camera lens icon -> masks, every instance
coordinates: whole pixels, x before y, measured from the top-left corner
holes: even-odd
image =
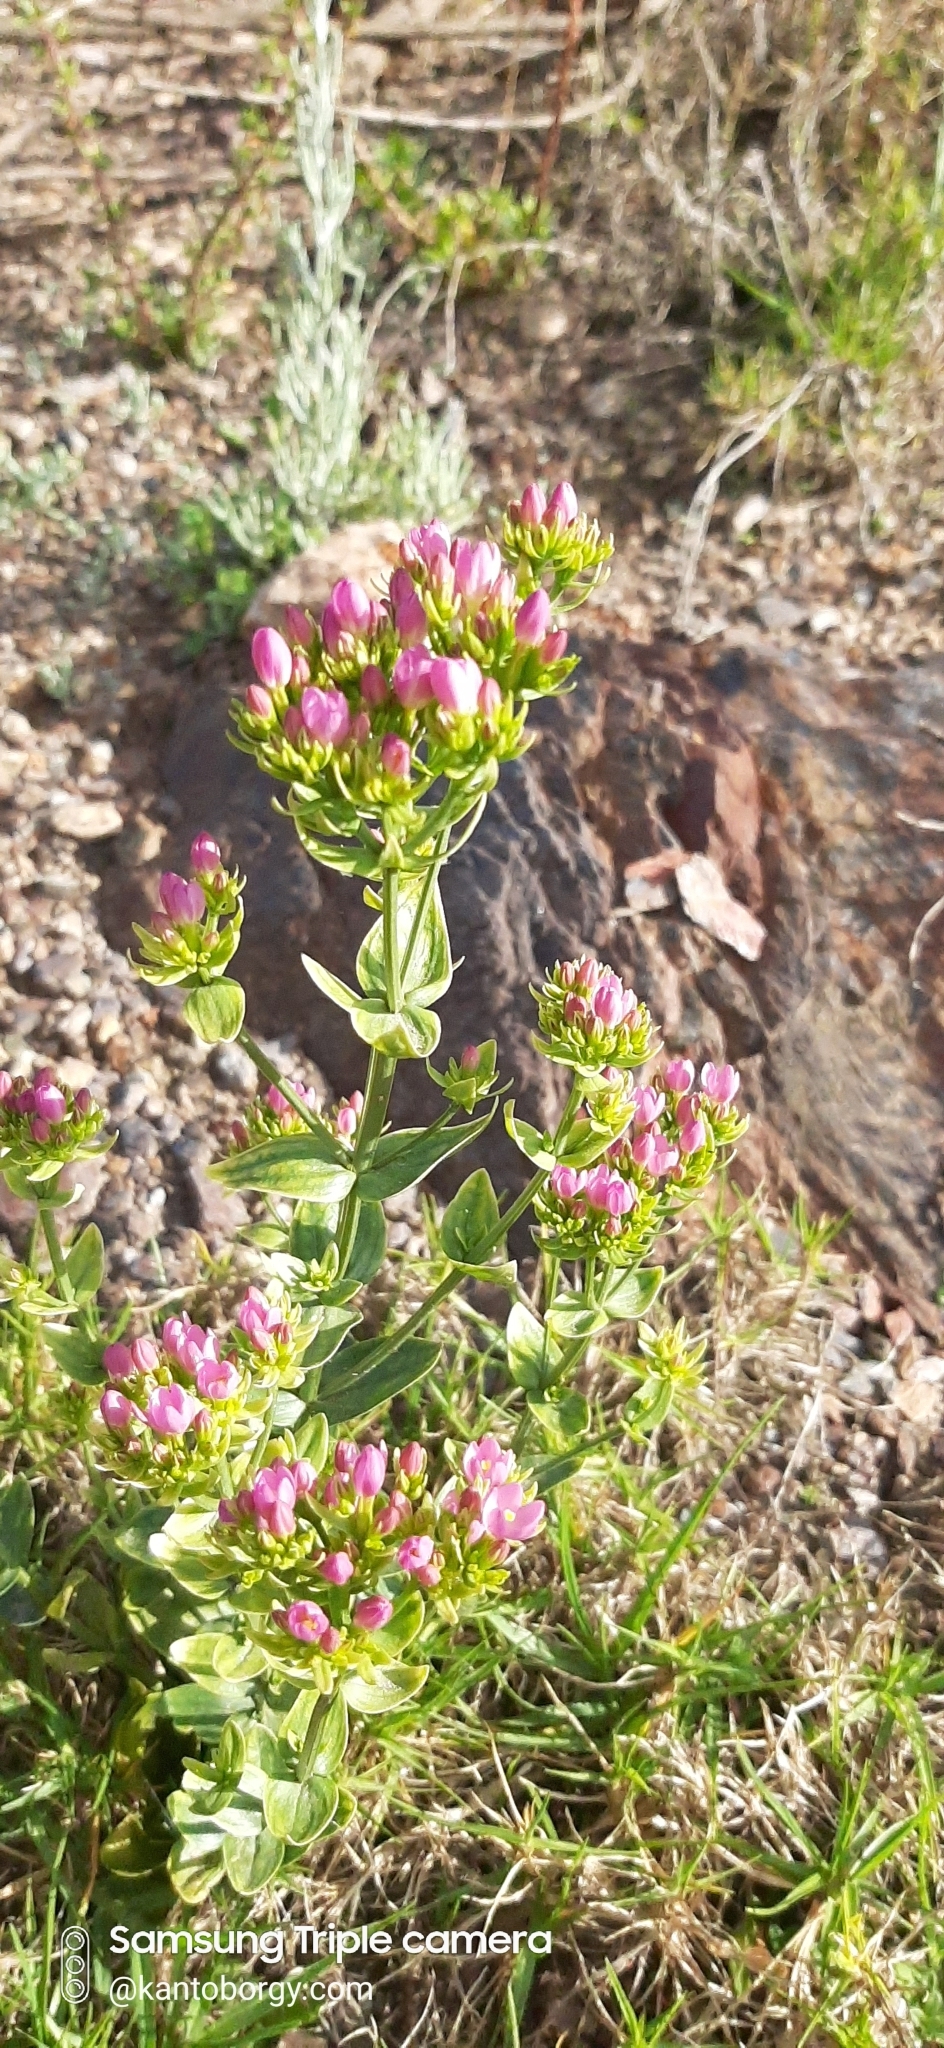
[[[63,1998],[72,2005],[84,2003],[90,1995],[91,1964],[89,1935],[85,1928],[74,1926],[65,1929],[62,1936],[60,1958],[60,1982]]]

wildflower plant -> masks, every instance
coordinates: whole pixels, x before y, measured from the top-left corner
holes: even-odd
[[[740,1136],[735,1070],[663,1057],[647,1007],[610,966],[590,957],[551,964],[535,995],[537,1051],[569,1074],[568,1099],[553,1129],[535,1129],[505,1100],[506,1133],[532,1169],[524,1190],[502,1206],[485,1170],[473,1171],[433,1225],[427,1286],[417,1309],[360,1335],[365,1299],[386,1257],[385,1201],[415,1187],[488,1128],[502,1092],[496,1043],[489,1040],[436,1067],[440,1002],[454,975],[439,876],[473,830],[504,763],[525,751],[530,702],[566,689],[574,666],[563,620],[603,576],[611,548],[565,482],[548,496],[534,484],[508,510],[498,540],[456,540],[438,519],[408,533],[386,587],[372,594],[349,578],[337,583],[318,621],[299,608],[252,640],[253,679],[233,707],[233,739],[271,777],[310,857],[359,881],[375,917],[346,982],[315,958],[303,962],[320,997],[342,1008],[366,1050],[363,1086],[331,1110],[272,1063],[247,1030],[244,993],[232,973],[240,936],[242,882],[204,831],[192,841],[189,875],[164,874],[150,926],[138,928],[137,970],[145,981],[182,987],[186,1020],[206,1043],[237,1039],[260,1071],[260,1088],[210,1172],[223,1188],[263,1197],[266,1217],[250,1229],[261,1267],[226,1329],[203,1328],[182,1311],[137,1334],[87,1319],[69,1275],[86,1239],[65,1253],[55,1232],[61,1168],[102,1146],[100,1111],[42,1071],[30,1085],[0,1080],[0,1171],[40,1203],[53,1273],[32,1278],[59,1316],[53,1349],[70,1376],[95,1389],[94,1456],[109,1476],[113,1550],[128,1572],[126,1606],[139,1633],[187,1678],[167,1693],[166,1711],[213,1749],[189,1762],[168,1809],[178,1835],[169,1866],[182,1897],[198,1901],[222,1878],[249,1894],[351,1810],[342,1775],[349,1718],[396,1711],[421,1691],[443,1634],[502,1597],[548,1516],[544,1492],[582,1463],[590,1418],[574,1378],[590,1344],[650,1309],[663,1276],[646,1259]],[[497,1282],[512,1298],[505,1339],[507,1398],[501,1426],[475,1415],[467,1443],[397,1442],[391,1403],[430,1378],[443,1356],[434,1313],[470,1276]],[[701,1352],[643,1327],[636,1423],[662,1419],[666,1387],[696,1384]],[[445,1106],[428,1128],[398,1129],[389,1116],[398,1063],[423,1058]],[[520,1292],[507,1236],[530,1211],[542,1278],[541,1313]],[[155,1623],[154,1575],[175,1590]]]

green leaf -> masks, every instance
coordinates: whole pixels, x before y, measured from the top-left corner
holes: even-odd
[[[226,1722],[218,1744],[214,1760],[215,1769],[221,1777],[232,1778],[237,1782],[242,1773],[246,1755],[246,1739],[243,1729],[237,1721],[231,1719]]]
[[[146,1819],[136,1813],[129,1814],[114,1828],[101,1848],[101,1863],[114,1874],[133,1878],[149,1874],[164,1867],[172,1841],[170,1830],[153,1812],[149,1812]]]
[[[476,1262],[495,1248],[501,1226],[499,1206],[489,1175],[485,1169],[478,1169],[466,1179],[446,1209],[442,1221],[440,1239],[443,1251],[454,1262]]]
[[[598,1298],[610,1321],[636,1320],[644,1315],[659,1291],[664,1279],[664,1268],[657,1267],[643,1270],[629,1271],[614,1270],[600,1291]]]
[[[299,1457],[307,1459],[313,1466],[317,1474],[321,1472],[325,1464],[329,1447],[329,1431],[327,1420],[323,1414],[317,1413],[308,1417],[307,1421],[295,1432],[295,1442]]]
[[[225,1722],[233,1716],[252,1714],[253,1694],[234,1685],[221,1685],[216,1693],[197,1683],[189,1683],[167,1689],[161,1696],[157,1713],[171,1720],[174,1725],[203,1739],[214,1741],[218,1739]]]
[[[93,1224],[89,1224],[73,1244],[65,1261],[65,1268],[77,1303],[81,1305],[93,1300],[102,1284],[105,1268],[105,1249],[101,1231]]]
[[[414,1666],[393,1665],[379,1668],[368,1678],[353,1673],[342,1681],[342,1689],[349,1706],[355,1711],[367,1715],[393,1711],[404,1704],[422,1689],[428,1675],[429,1666]]]
[[[113,1540],[115,1549],[127,1557],[148,1565],[153,1565],[154,1554],[150,1548],[150,1538],[160,1533],[169,1519],[171,1511],[167,1506],[148,1506],[137,1513],[130,1522],[116,1534]]]
[[[380,998],[369,998],[351,1012],[351,1025],[361,1040],[386,1056],[398,1059],[427,1058],[438,1046],[441,1028],[439,1019],[434,1012],[416,1004],[406,1004],[396,1013],[388,1011]]]
[[[338,1203],[324,1204],[301,1201],[296,1207],[290,1228],[289,1249],[291,1256],[307,1264],[320,1262],[329,1245],[336,1240],[340,1212]]]
[[[410,1338],[400,1345],[390,1356],[350,1377],[344,1371],[345,1352],[338,1353],[327,1369],[317,1396],[319,1407],[332,1425],[357,1419],[389,1401],[432,1370],[441,1356],[441,1344]],[[332,1377],[326,1390],[325,1383],[330,1372]]]
[[[96,1386],[103,1384],[105,1377],[101,1362],[104,1345],[78,1330],[55,1327],[47,1325],[43,1332],[43,1341],[60,1367],[71,1380],[83,1385]]]
[[[402,983],[404,996],[424,1006],[436,1002],[450,986],[453,970],[448,932],[437,882],[430,892]],[[368,994],[386,996],[383,919],[379,918],[361,945],[357,958],[356,971],[361,988]],[[414,922],[427,879],[421,875],[414,877],[401,876],[399,883],[396,926],[399,957],[403,961],[412,935]]]
[[[223,1845],[219,1834],[209,1831],[183,1839],[175,1843],[168,1859],[168,1871],[175,1890],[184,1903],[195,1904],[201,1903],[224,1875]]]
[[[32,1492],[28,1479],[23,1475],[18,1475],[0,1489],[0,1563],[18,1572],[28,1565],[33,1538],[35,1518]]]
[[[386,1255],[387,1241],[386,1219],[379,1201],[361,1200],[353,1246],[344,1275],[345,1282],[357,1281],[359,1285],[367,1284],[378,1272]]]
[[[245,992],[239,984],[227,978],[218,978],[209,983],[192,988],[185,1002],[183,1014],[194,1033],[204,1042],[211,1045],[234,1040],[242,1029],[245,1013]]]
[[[514,1102],[507,1102],[504,1107],[504,1119],[507,1132],[519,1150],[535,1165],[549,1172],[555,1164],[554,1154],[549,1148],[546,1136],[524,1120],[514,1117]]]
[[[549,1328],[556,1337],[567,1342],[579,1339],[587,1340],[607,1327],[609,1318],[604,1310],[588,1306],[584,1295],[574,1294],[562,1294],[547,1311],[546,1320]]]
[[[243,1896],[252,1897],[276,1875],[284,1859],[284,1845],[267,1829],[262,1829],[257,1835],[245,1837],[228,1836],[224,1844],[223,1857],[227,1876],[234,1889]]]
[[[303,953],[301,957],[303,967],[320,991],[338,1006],[352,1013],[361,1004],[361,997],[358,992],[352,991],[318,962]]]
[[[386,1626],[372,1633],[372,1647],[391,1652],[398,1658],[420,1632],[425,1618],[425,1604],[418,1588],[414,1587],[395,1603],[393,1614]]]
[[[233,1637],[220,1636],[213,1657],[213,1667],[218,1676],[225,1680],[244,1684],[261,1675],[267,1668],[267,1661],[264,1651],[256,1644],[236,1641]]]
[[[323,1310],[321,1324],[305,1352],[303,1363],[308,1369],[322,1364],[332,1357],[340,1347],[348,1330],[362,1320],[360,1313],[343,1307],[328,1307]]]
[[[371,1164],[358,1177],[358,1194],[364,1199],[384,1200],[417,1184],[438,1164],[468,1144],[489,1126],[492,1110],[463,1127],[453,1126],[441,1129],[411,1129],[390,1133],[379,1141]]]
[[[263,1800],[263,1806],[267,1827],[278,1840],[300,1846],[309,1842],[324,1832],[331,1822],[338,1802],[338,1788],[331,1777],[312,1773],[301,1784],[282,1779],[267,1779]]]
[[[279,1734],[282,1741],[290,1743],[300,1751],[308,1735],[313,1717],[318,1721],[318,1732],[310,1759],[310,1769],[316,1774],[330,1776],[336,1771],[346,1752],[349,1734],[349,1718],[344,1696],[338,1691],[328,1699],[305,1690],[299,1694],[280,1725]]]
[[[524,1304],[516,1303],[511,1308],[506,1326],[506,1341],[509,1372],[515,1383],[530,1394],[541,1391],[561,1357],[560,1349],[551,1335]]]
[[[270,1141],[233,1154],[208,1169],[209,1177],[227,1189],[236,1190],[247,1188],[319,1203],[340,1202],[354,1185],[354,1175],[339,1147],[329,1134],[311,1131]]]

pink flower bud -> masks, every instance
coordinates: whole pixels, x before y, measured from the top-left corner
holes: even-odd
[[[652,1087],[642,1086],[633,1091],[634,1119],[641,1127],[653,1124],[661,1114],[665,1106],[665,1097],[661,1092],[657,1093]]]
[[[402,646],[406,648],[419,644],[426,640],[427,628],[426,613],[421,600],[415,589],[411,586],[410,593],[395,607],[395,627]]]
[[[478,697],[478,709],[485,719],[493,719],[502,706],[502,694],[500,686],[495,679],[490,677],[483,679]]]
[[[363,635],[369,628],[371,621],[371,602],[368,594],[360,583],[352,579],[341,579],[331,590],[328,601],[337,619],[340,631],[354,636]]]
[[[707,1140],[706,1126],[700,1118],[696,1118],[680,1127],[678,1144],[681,1151],[688,1155],[695,1153],[703,1148]]]
[[[388,693],[386,680],[380,667],[373,663],[364,668],[361,678],[361,693],[364,703],[373,706],[377,705],[385,701]]]
[[[386,1447],[382,1442],[379,1446],[367,1445],[358,1453],[352,1469],[352,1478],[355,1494],[362,1499],[373,1499],[382,1489],[389,1459]]]
[[[451,551],[456,593],[470,610],[474,610],[492,590],[502,571],[502,558],[497,547],[488,541],[473,543],[466,540],[456,540]]]
[[[319,1643],[319,1650],[322,1655],[331,1655],[338,1649],[342,1640],[341,1632],[333,1626],[329,1626],[321,1637]]]
[[[440,1582],[442,1575],[441,1569],[432,1562],[424,1566],[418,1567],[413,1574],[418,1584],[425,1589],[432,1589]]]
[[[284,1613],[283,1624],[287,1631],[301,1642],[309,1643],[321,1641],[330,1625],[328,1617],[316,1603],[304,1600],[293,1602]]]
[[[538,483],[530,483],[523,491],[518,511],[521,524],[531,527],[540,526],[543,522],[547,504],[545,493]]]
[[[234,1503],[223,1499],[218,1506],[218,1521],[227,1526],[235,1525],[239,1520]]]
[[[483,679],[478,665],[469,657],[437,657],[430,664],[430,681],[433,694],[441,706],[449,713],[455,715],[471,715],[476,711]]]
[[[31,1120],[30,1127],[32,1137],[36,1143],[43,1144],[47,1142],[50,1136],[51,1126],[46,1120],[38,1116],[34,1116]]]
[[[303,1459],[294,1463],[290,1468],[297,1495],[301,1497],[313,1492],[317,1483],[317,1474],[314,1467],[310,1461]]]
[[[203,917],[206,909],[206,901],[203,890],[198,882],[189,882],[174,872],[165,872],[160,878],[158,891],[160,908],[175,926],[185,926],[198,923]]]
[[[383,1628],[389,1621],[393,1612],[393,1604],[381,1595],[372,1595],[358,1602],[353,1611],[352,1620],[357,1627],[371,1632]]]
[[[220,847],[210,834],[204,831],[196,835],[191,844],[190,851],[190,866],[196,875],[216,876],[222,867],[222,856]]]
[[[283,730],[286,738],[290,744],[295,744],[305,729],[304,722],[300,706],[290,704],[285,711],[283,722]]]
[[[547,506],[547,524],[555,520],[563,527],[569,526],[576,519],[578,512],[578,502],[575,491],[569,482],[561,481],[552,493]]]
[[[465,1072],[477,1072],[480,1062],[480,1055],[478,1045],[467,1045],[461,1054],[460,1067]]]
[[[340,745],[348,738],[351,728],[351,714],[345,697],[339,690],[309,687],[304,690],[301,701],[301,714],[306,731],[324,745]]]
[[[100,1397],[99,1411],[104,1421],[109,1428],[117,1432],[127,1431],[135,1413],[132,1403],[115,1388],[107,1388]]]
[[[331,657],[348,656],[354,652],[354,643],[350,635],[345,636],[342,631],[338,617],[333,605],[328,601],[323,610],[321,620],[321,633],[324,646]]]
[[[175,1437],[181,1435],[194,1423],[199,1410],[199,1405],[188,1391],[176,1384],[155,1389],[150,1397],[145,1413],[146,1421],[158,1436]]]
[[[12,1093],[14,1084],[11,1076],[7,1070],[0,1070],[0,1102],[6,1101]]]
[[[285,624],[287,637],[293,643],[306,647],[310,644],[313,633],[313,626],[309,614],[298,606],[288,605],[285,610]]]
[[[389,1501],[375,1516],[374,1528],[377,1533],[384,1536],[394,1533],[401,1523],[411,1518],[412,1509],[408,1498],[398,1490],[394,1490]]]
[[[568,643],[568,633],[563,630],[557,630],[548,634],[541,646],[542,661],[549,665],[562,659],[566,654]]]
[[[157,1345],[151,1338],[139,1337],[132,1343],[130,1354],[132,1369],[141,1372],[150,1372],[155,1370],[160,1362],[160,1352]],[[119,1350],[124,1347],[111,1347]]]
[[[428,1565],[433,1555],[434,1545],[432,1537],[428,1535],[418,1535],[407,1538],[399,1547],[397,1554],[397,1561],[401,1569],[411,1574]]]
[[[381,764],[384,772],[396,779],[406,782],[410,780],[412,760],[410,747],[404,739],[392,733],[388,733],[384,738],[381,745]]]
[[[515,637],[519,644],[535,647],[540,646],[547,636],[551,625],[551,605],[546,592],[540,587],[526,599],[519,609],[515,623]]]
[[[62,1090],[49,1081],[43,1080],[34,1088],[34,1100],[36,1112],[48,1125],[56,1125],[64,1120],[66,1109],[66,1099]]]
[[[403,651],[397,658],[392,675],[392,687],[400,703],[407,709],[418,709],[433,700],[431,677],[432,658],[426,648],[414,647]]]
[[[258,1528],[282,1539],[294,1533],[295,1525],[294,1509],[296,1498],[296,1487],[290,1471],[283,1461],[277,1460],[257,1474],[251,1490],[252,1508]]]
[[[93,1099],[88,1089],[83,1087],[76,1092],[74,1099],[74,1108],[82,1118],[87,1116],[93,1107]]]
[[[199,1366],[196,1373],[195,1383],[198,1391],[204,1398],[219,1402],[231,1399],[239,1388],[239,1373],[231,1361],[209,1359]]]
[[[336,1472],[349,1476],[353,1471],[359,1455],[357,1445],[349,1440],[339,1440],[335,1446],[334,1465]]]
[[[451,536],[448,529],[440,519],[436,518],[424,525],[411,530],[407,539],[400,543],[400,560],[407,567],[424,566],[428,568],[439,557],[447,557],[451,546]]]
[[[303,686],[309,682],[311,671],[309,659],[303,651],[295,650],[293,654],[291,680],[294,685]]]
[[[262,627],[255,632],[251,645],[251,657],[259,682],[268,687],[285,687],[290,680],[292,668],[292,655],[288,644],[279,632],[272,628]]]
[[[420,1478],[425,1471],[427,1460],[426,1452],[418,1442],[412,1440],[402,1447],[399,1456],[399,1470],[402,1476],[409,1480]]]
[[[350,735],[350,742],[355,746],[363,746],[370,737],[370,721],[366,712],[362,711],[354,716],[351,724]]]
[[[341,1551],[325,1556],[318,1568],[321,1575],[330,1583],[339,1587],[348,1583],[354,1573],[355,1567],[353,1561],[346,1551]]]
[[[721,1107],[726,1107],[733,1101],[740,1087],[740,1077],[736,1069],[728,1063],[719,1067],[709,1062],[701,1069],[701,1083],[708,1100]]]
[[[102,1363],[107,1374],[113,1380],[127,1378],[137,1370],[131,1349],[123,1344],[116,1343],[107,1347],[103,1354]]]
[[[664,1076],[666,1085],[672,1092],[682,1094],[691,1089],[695,1076],[695,1069],[690,1061],[679,1058],[675,1058],[666,1064]]]
[[[349,1139],[356,1132],[357,1124],[356,1114],[348,1104],[339,1109],[336,1120],[338,1134]]]

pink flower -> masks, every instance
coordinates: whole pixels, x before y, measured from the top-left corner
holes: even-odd
[[[340,630],[354,636],[363,635],[369,628],[371,621],[371,602],[368,594],[360,583],[352,579],[341,579],[331,590],[328,601],[336,616]]]
[[[330,1625],[328,1617],[316,1602],[301,1600],[292,1603],[283,1615],[283,1626],[298,1640],[307,1643],[318,1642],[323,1638]]]
[[[320,1652],[324,1655],[332,1655],[338,1648],[342,1640],[341,1631],[330,1625],[325,1631],[320,1640],[319,1645]]]
[[[665,1106],[665,1096],[648,1086],[641,1086],[634,1091],[633,1100],[635,1121],[642,1126],[652,1125],[661,1114]]]
[[[578,1170],[559,1164],[553,1168],[550,1178],[551,1189],[561,1200],[570,1201],[586,1187],[588,1174],[582,1170]]]
[[[413,1574],[419,1585],[426,1589],[432,1589],[440,1582],[442,1575],[441,1568],[432,1562],[416,1569]]]
[[[292,666],[292,655],[288,644],[279,632],[272,628],[262,627],[255,632],[251,645],[251,657],[259,682],[270,688],[286,686],[291,678]]]
[[[220,847],[210,834],[204,831],[197,834],[191,843],[190,852],[190,866],[195,873],[214,877],[222,867],[222,856]]]
[[[478,709],[484,718],[489,720],[493,719],[501,708],[502,702],[502,694],[500,686],[494,678],[486,677],[482,682],[478,697]]]
[[[410,780],[412,757],[410,747],[406,741],[393,733],[388,733],[383,739],[380,752],[381,764],[384,771],[394,778],[406,782]]]
[[[427,619],[425,610],[421,600],[411,583],[410,594],[395,606],[395,627],[402,646],[407,648],[425,641],[427,632]]]
[[[523,491],[518,511],[521,524],[531,527],[539,526],[543,523],[547,504],[545,493],[539,484],[531,483]]]
[[[635,1204],[636,1199],[635,1190],[602,1162],[588,1176],[586,1186],[586,1199],[592,1206],[615,1218],[629,1212]]]
[[[288,605],[285,610],[285,626],[288,639],[298,645],[307,646],[312,638],[313,629],[312,622],[307,612],[295,605]]]
[[[224,1401],[232,1398],[239,1386],[239,1373],[231,1361],[208,1359],[198,1367],[195,1380],[197,1390],[204,1398],[216,1401]]]
[[[499,1541],[525,1541],[534,1536],[544,1521],[545,1505],[542,1500],[525,1501],[523,1486],[518,1482],[497,1485],[489,1494],[482,1507],[481,1520],[487,1534]]]
[[[429,1564],[433,1556],[434,1546],[433,1538],[428,1535],[420,1535],[407,1538],[400,1546],[397,1552],[397,1563],[407,1573],[415,1573]]]
[[[116,1343],[107,1347],[103,1354],[102,1363],[107,1374],[113,1379],[121,1379],[131,1376],[136,1370],[135,1362],[130,1349],[121,1343]]]
[[[175,1384],[155,1389],[149,1399],[145,1413],[145,1420],[158,1436],[174,1437],[182,1435],[193,1425],[199,1411],[199,1404],[187,1390]]]
[[[709,1062],[701,1069],[701,1083],[708,1100],[721,1107],[726,1107],[733,1101],[740,1087],[740,1077],[736,1069],[728,1063],[718,1067]]]
[[[519,644],[535,647],[540,646],[548,634],[551,624],[551,612],[550,601],[545,591],[539,588],[526,599],[519,609],[515,623],[515,636]]]
[[[372,706],[384,702],[387,696],[387,684],[382,670],[376,664],[369,664],[363,671],[361,678],[361,694],[364,702]]]
[[[388,1456],[385,1444],[365,1446],[358,1454],[352,1469],[352,1478],[355,1494],[362,1499],[372,1499],[381,1491],[386,1473]]]
[[[127,1430],[136,1412],[131,1402],[115,1388],[108,1388],[102,1393],[99,1404],[99,1412],[109,1428],[117,1432],[123,1432]]]
[[[358,1449],[356,1444],[349,1440],[339,1440],[335,1446],[334,1463],[335,1471],[350,1476],[358,1459]]]
[[[661,1131],[648,1130],[634,1142],[631,1149],[633,1160],[654,1176],[660,1176],[677,1166],[679,1155],[678,1149],[670,1144]]]
[[[469,657],[436,657],[430,664],[430,682],[433,694],[441,706],[450,714],[469,716],[476,711],[483,678],[478,665]]]
[[[132,1369],[142,1372],[155,1371],[160,1361],[160,1353],[157,1345],[151,1338],[139,1337],[132,1344],[130,1354]],[[117,1346],[112,1348],[120,1350],[124,1347]]]
[[[248,709],[253,715],[268,720],[273,714],[273,702],[269,693],[261,684],[251,684],[245,692],[245,702]]]
[[[692,1087],[696,1071],[690,1061],[679,1058],[675,1058],[666,1064],[664,1076],[666,1086],[674,1093],[684,1094]]]
[[[412,1510],[410,1503],[406,1496],[398,1490],[394,1490],[388,1502],[375,1517],[374,1528],[377,1533],[383,1536],[392,1535],[402,1523],[411,1518]]]
[[[325,1556],[318,1568],[322,1576],[331,1584],[341,1587],[348,1583],[355,1571],[354,1562],[346,1551],[340,1551]]]
[[[470,610],[475,609],[492,590],[502,571],[502,560],[498,548],[491,542],[472,543],[466,540],[456,540],[451,551],[456,593]]]
[[[252,1507],[258,1529],[280,1538],[290,1536],[295,1530],[294,1510],[296,1499],[296,1487],[290,1471],[283,1461],[277,1460],[257,1474],[251,1489]]]
[[[408,709],[417,709],[433,700],[431,677],[432,658],[426,648],[414,647],[403,651],[397,658],[392,675],[392,687],[401,704]]]
[[[234,1503],[226,1500],[221,1500],[218,1507],[218,1521],[227,1526],[236,1525],[239,1519]]]
[[[619,976],[612,972],[598,969],[599,976],[590,999],[593,1013],[609,1030],[618,1027],[633,1013],[636,1007],[635,992],[626,990]]]
[[[161,910],[174,925],[184,926],[197,923],[203,918],[206,908],[206,901],[203,890],[198,882],[190,882],[173,872],[166,872],[160,876],[158,893]]]
[[[304,690],[301,699],[301,712],[305,730],[323,745],[340,745],[348,738],[351,728],[351,714],[345,696],[338,690],[309,687]]]
[[[402,1447],[399,1456],[399,1470],[402,1476],[408,1480],[420,1478],[425,1471],[427,1460],[426,1452],[418,1442],[412,1441]]]
[[[13,1081],[11,1076],[7,1070],[0,1070],[0,1102],[6,1101],[13,1091]]]
[[[40,1080],[34,1089],[34,1103],[36,1112],[49,1125],[55,1125],[63,1121],[66,1111],[66,1099],[63,1091],[50,1081]]]
[[[552,493],[547,506],[547,524],[555,520],[563,527],[570,525],[576,518],[578,513],[578,501],[575,492],[569,482],[561,481]]]
[[[297,1495],[302,1497],[313,1492],[317,1483],[317,1474],[314,1467],[309,1460],[302,1459],[294,1463],[290,1468]]]
[[[568,633],[563,630],[556,630],[548,634],[541,647],[541,654],[543,662],[550,664],[561,660],[566,654],[568,643]]]
[[[704,1122],[699,1118],[695,1118],[680,1127],[679,1136],[679,1147],[682,1152],[689,1155],[703,1148],[707,1141],[707,1134]]]
[[[294,704],[288,706],[284,714],[283,727],[285,738],[293,745],[305,730],[304,723],[300,707]]]
[[[451,543],[451,536],[448,529],[440,519],[435,518],[423,526],[411,529],[408,538],[400,543],[400,561],[408,568],[422,566],[429,568],[438,557],[448,557]]]
[[[462,1463],[463,1473],[472,1486],[482,1485],[490,1487],[503,1483],[514,1468],[514,1458],[511,1452],[504,1450],[494,1436],[486,1435],[482,1439],[472,1442],[465,1450]],[[462,1505],[473,1503],[466,1503],[463,1496]]]
[[[352,1619],[356,1626],[367,1631],[373,1631],[384,1627],[389,1621],[393,1612],[393,1606],[389,1599],[379,1595],[372,1595],[358,1602],[353,1610]]]

